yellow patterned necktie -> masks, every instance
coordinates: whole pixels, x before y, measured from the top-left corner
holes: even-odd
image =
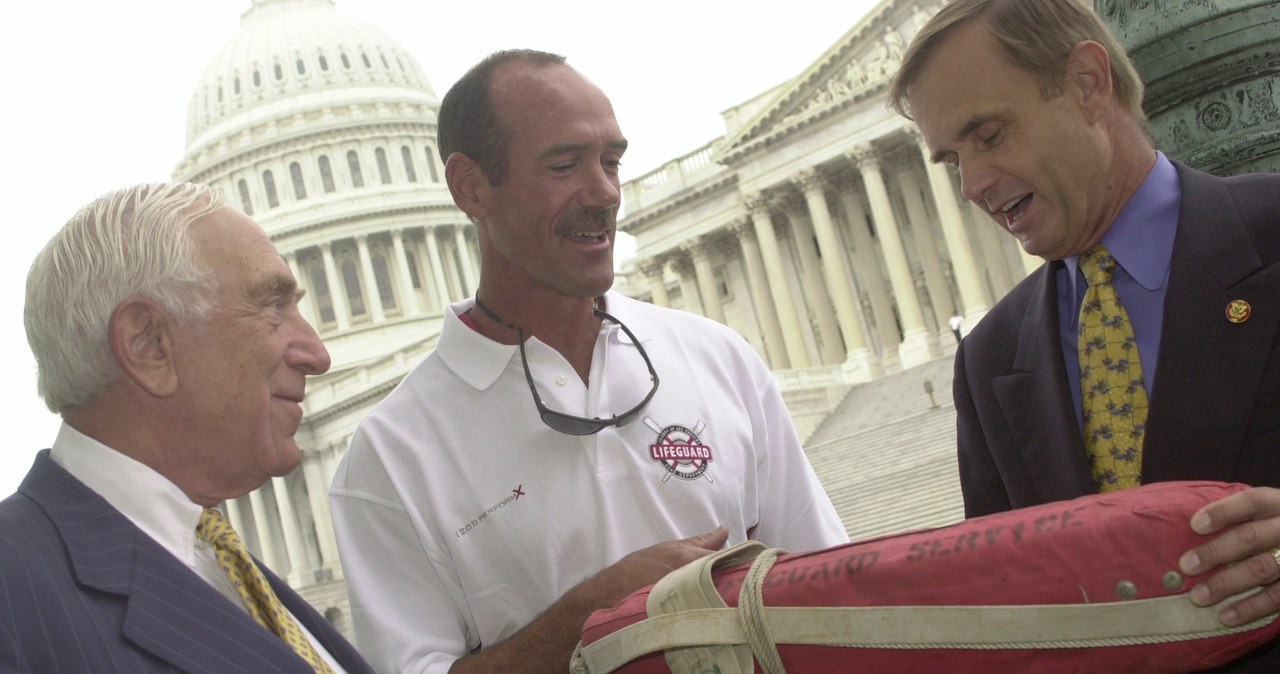
[[[1088,283],[1079,318],[1078,342],[1084,442],[1094,479],[1101,493],[1139,485],[1141,481],[1141,454],[1148,411],[1148,401],[1137,344],[1129,317],[1112,284],[1112,276],[1117,265],[1115,259],[1101,243],[1079,257],[1079,265]]]
[[[214,547],[219,566],[226,572],[245,606],[256,621],[279,637],[319,674],[332,674],[332,670],[320,656],[271,588],[268,581],[253,561],[238,535],[223,514],[215,509],[205,508],[196,530],[199,537]]]

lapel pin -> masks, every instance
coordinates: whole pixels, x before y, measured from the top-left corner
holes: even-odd
[[[1238,299],[1230,302],[1226,308],[1226,317],[1228,321],[1235,324],[1239,324],[1248,320],[1252,313],[1251,305],[1245,300]]]

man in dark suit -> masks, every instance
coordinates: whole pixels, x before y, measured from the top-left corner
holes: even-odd
[[[958,167],[964,194],[1018,240],[1026,251],[1049,261],[1003,298],[969,333],[958,351],[954,384],[961,480],[968,517],[1090,494],[1130,483],[1203,478],[1280,487],[1280,176],[1263,174],[1222,180],[1172,162],[1155,150],[1146,132],[1140,79],[1122,48],[1094,12],[1078,0],[956,0],[944,6],[916,35],[891,88],[891,106],[916,122],[934,160]],[[1267,591],[1228,607],[1220,615],[1230,625],[1280,610],[1280,491],[1260,487],[1207,507],[1191,524],[1202,534],[1215,533],[1230,523],[1252,521],[1189,553],[1181,562],[1187,573],[1203,573],[1228,562],[1248,561],[1217,573],[1192,592],[1197,603],[1211,603],[1246,589],[1264,586]],[[1112,438],[1082,401],[1081,378],[1089,379],[1084,393],[1117,391],[1097,385],[1078,347],[1097,343],[1077,336],[1087,289],[1083,260],[1099,253],[1118,264],[1108,281],[1128,315],[1127,364],[1141,363],[1126,388],[1141,391],[1107,412],[1122,417],[1150,401],[1145,420],[1135,414],[1127,436],[1139,438],[1135,447],[1088,453],[1085,438]]]
[[[25,324],[38,367],[39,392],[64,422],[51,450],[41,451],[19,490],[0,506],[0,672],[168,672],[249,673],[373,672],[336,630],[280,579],[214,533],[228,530],[214,506],[255,489],[270,477],[287,475],[301,459],[293,437],[300,421],[306,376],[326,372],[331,361],[317,335],[298,312],[299,291],[289,269],[259,225],[224,203],[221,193],[193,184],[154,184],[117,191],[94,201],[75,215],[36,258],[28,277]]]

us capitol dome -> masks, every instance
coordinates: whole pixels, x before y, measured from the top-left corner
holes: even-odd
[[[439,99],[415,58],[385,32],[336,10],[334,0],[253,0],[234,36],[214,55],[194,88],[187,111],[186,150],[172,177],[222,188],[231,201],[263,226],[307,292],[300,309],[323,338],[334,360],[330,372],[309,381],[303,426],[296,436],[304,455],[300,469],[226,505],[230,516],[252,551],[283,576],[349,636],[349,615],[327,503],[328,485],[358,421],[434,348],[446,305],[470,295],[478,283],[475,230],[449,196],[434,142]]]

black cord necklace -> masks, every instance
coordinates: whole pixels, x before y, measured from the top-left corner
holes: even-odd
[[[475,307],[477,308],[490,319],[495,322],[501,324],[517,333],[517,335],[522,335],[522,329],[506,321],[490,309],[476,296],[475,301]]]

